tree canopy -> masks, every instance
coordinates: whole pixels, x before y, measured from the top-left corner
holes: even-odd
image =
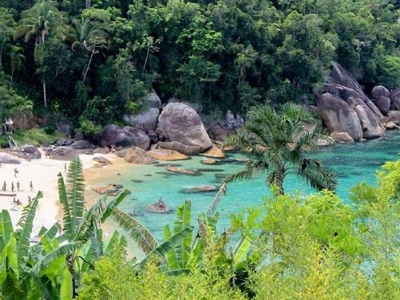
[[[337,61],[354,75],[367,92],[376,84],[382,84],[391,89],[400,86],[400,63],[398,59],[400,28],[397,1],[381,0],[348,1],[344,0],[326,1],[227,0],[209,1],[200,0],[126,1],[27,0],[23,1],[5,0],[0,10],[0,87],[7,89],[9,94],[21,96],[33,102],[35,112],[52,112],[69,119],[90,131],[110,121],[121,121],[123,113],[136,113],[143,109],[143,96],[154,88],[164,102],[172,97],[199,103],[208,111],[222,112],[228,108],[244,115],[249,107],[266,102],[276,104],[288,102],[314,101],[314,92],[320,88],[331,67],[331,61]]]

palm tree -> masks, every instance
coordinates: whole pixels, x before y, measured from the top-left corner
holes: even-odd
[[[44,59],[43,55],[39,55],[38,46],[44,46],[46,38],[50,33],[53,33],[61,39],[65,39],[65,27],[64,18],[61,12],[57,8],[57,2],[49,0],[37,0],[35,5],[21,13],[21,19],[19,22],[14,35],[14,39],[18,39],[19,37],[24,36],[26,41],[30,40],[31,36],[35,36],[35,59],[37,63],[42,64]],[[46,84],[43,79],[43,96],[45,109],[47,107]]]
[[[256,106],[250,109],[248,116],[249,120],[237,133],[228,137],[223,146],[234,146],[248,153],[251,158],[246,164],[244,169],[227,177],[224,181],[226,183],[239,179],[249,179],[256,173],[267,171],[266,180],[270,186],[276,186],[278,189],[278,194],[283,194],[284,190],[283,183],[286,176],[290,173],[295,173],[301,178],[305,180],[310,186],[319,190],[326,189],[334,189],[336,182],[334,174],[330,171],[322,167],[319,161],[306,157],[305,153],[317,150],[317,141],[320,139],[327,139],[327,137],[315,131],[309,132],[304,129],[304,122],[314,120],[314,115],[310,112],[301,108],[301,106],[289,103],[282,106],[280,111],[265,105]]]
[[[82,82],[84,83],[92,61],[93,56],[96,52],[96,47],[99,48],[104,46],[107,42],[106,37],[107,37],[106,33],[99,28],[95,23],[86,18],[82,18],[82,19],[74,21],[74,27],[72,30],[70,37],[73,40],[72,47],[73,50],[77,48],[85,50],[90,52],[90,58],[83,76]]]
[[[27,128],[28,122],[28,121],[33,115],[32,110],[33,112],[33,103],[31,100],[27,99],[24,97],[16,95],[14,95],[9,102],[10,110],[11,117],[13,117],[15,121],[16,127],[23,129]]]

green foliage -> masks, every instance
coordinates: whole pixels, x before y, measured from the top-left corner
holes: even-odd
[[[60,132],[56,131],[54,131],[51,135],[45,132],[46,128],[32,128],[32,129],[21,131],[18,130],[14,132],[13,137],[19,145],[27,144],[36,145],[34,146],[45,145],[49,145],[62,138],[63,138],[63,136]]]
[[[291,172],[296,174],[307,182],[310,186],[319,190],[326,189],[334,189],[336,181],[332,172],[322,167],[320,162],[306,157],[305,152],[316,151],[318,139],[328,139],[317,131],[310,132],[304,131],[303,126],[305,121],[315,121],[312,113],[303,109],[298,105],[288,103],[282,106],[279,112],[270,106],[262,105],[256,106],[249,110],[248,116],[249,120],[238,132],[228,137],[224,143],[225,146],[234,146],[249,153],[251,158],[246,164],[244,169],[227,177],[223,182],[228,182],[239,179],[248,179],[258,173],[267,171],[266,180],[269,185],[277,187],[279,193],[284,193],[284,178]]]

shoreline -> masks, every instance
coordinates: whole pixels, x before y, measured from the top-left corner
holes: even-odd
[[[0,190],[0,210],[8,210],[15,231],[17,224],[22,215],[24,207],[29,204],[29,196],[32,200],[40,190],[44,196],[40,200],[33,223],[32,238],[36,237],[42,227],[49,228],[57,222],[62,223],[62,208],[59,202],[58,183],[58,174],[61,173],[65,179],[70,161],[53,160],[46,157],[42,151],[42,158],[29,160],[20,158],[21,164],[9,164],[3,163],[0,167],[0,187],[6,182],[6,190]],[[78,154],[82,164],[85,188],[85,206],[89,207],[102,196],[92,191],[90,186],[94,184],[98,178],[104,177],[109,172],[110,168],[117,170],[122,168],[122,162],[126,163],[123,158],[117,157],[114,153],[104,154]],[[101,156],[111,161],[111,165],[104,167],[97,167],[98,163],[92,159],[97,156]],[[14,202],[20,200],[20,205]],[[14,185],[14,191],[12,191],[12,185]],[[94,200],[94,194],[98,196]],[[32,188],[29,186],[32,181]],[[15,169],[19,172],[15,174]]]

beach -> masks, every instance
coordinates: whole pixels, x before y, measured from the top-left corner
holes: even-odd
[[[44,196],[40,199],[33,225],[32,238],[36,236],[42,227],[50,228],[55,223],[62,220],[62,210],[59,204],[58,181],[58,174],[61,173],[65,179],[69,163],[65,161],[49,159],[43,153],[42,158],[29,160],[21,159],[21,164],[2,164],[0,168],[0,187],[3,187],[4,181],[6,184],[6,191],[0,190],[0,210],[8,210],[10,214],[14,228],[15,229],[23,211],[24,206],[29,205],[29,196],[32,200],[40,190]],[[96,156],[101,156],[118,165],[123,163],[123,159],[119,158],[114,154],[93,154],[95,155],[80,154],[79,156],[83,167],[86,191],[85,190],[85,199],[88,206],[95,201],[90,197],[93,193],[90,188],[90,179],[102,175],[104,169],[112,166],[99,167],[98,163],[92,159]],[[90,193],[89,194],[89,199],[86,198],[86,192]],[[14,185],[14,191],[12,191],[12,185]],[[18,200],[20,204],[13,202]],[[97,194],[99,199],[102,196]]]

